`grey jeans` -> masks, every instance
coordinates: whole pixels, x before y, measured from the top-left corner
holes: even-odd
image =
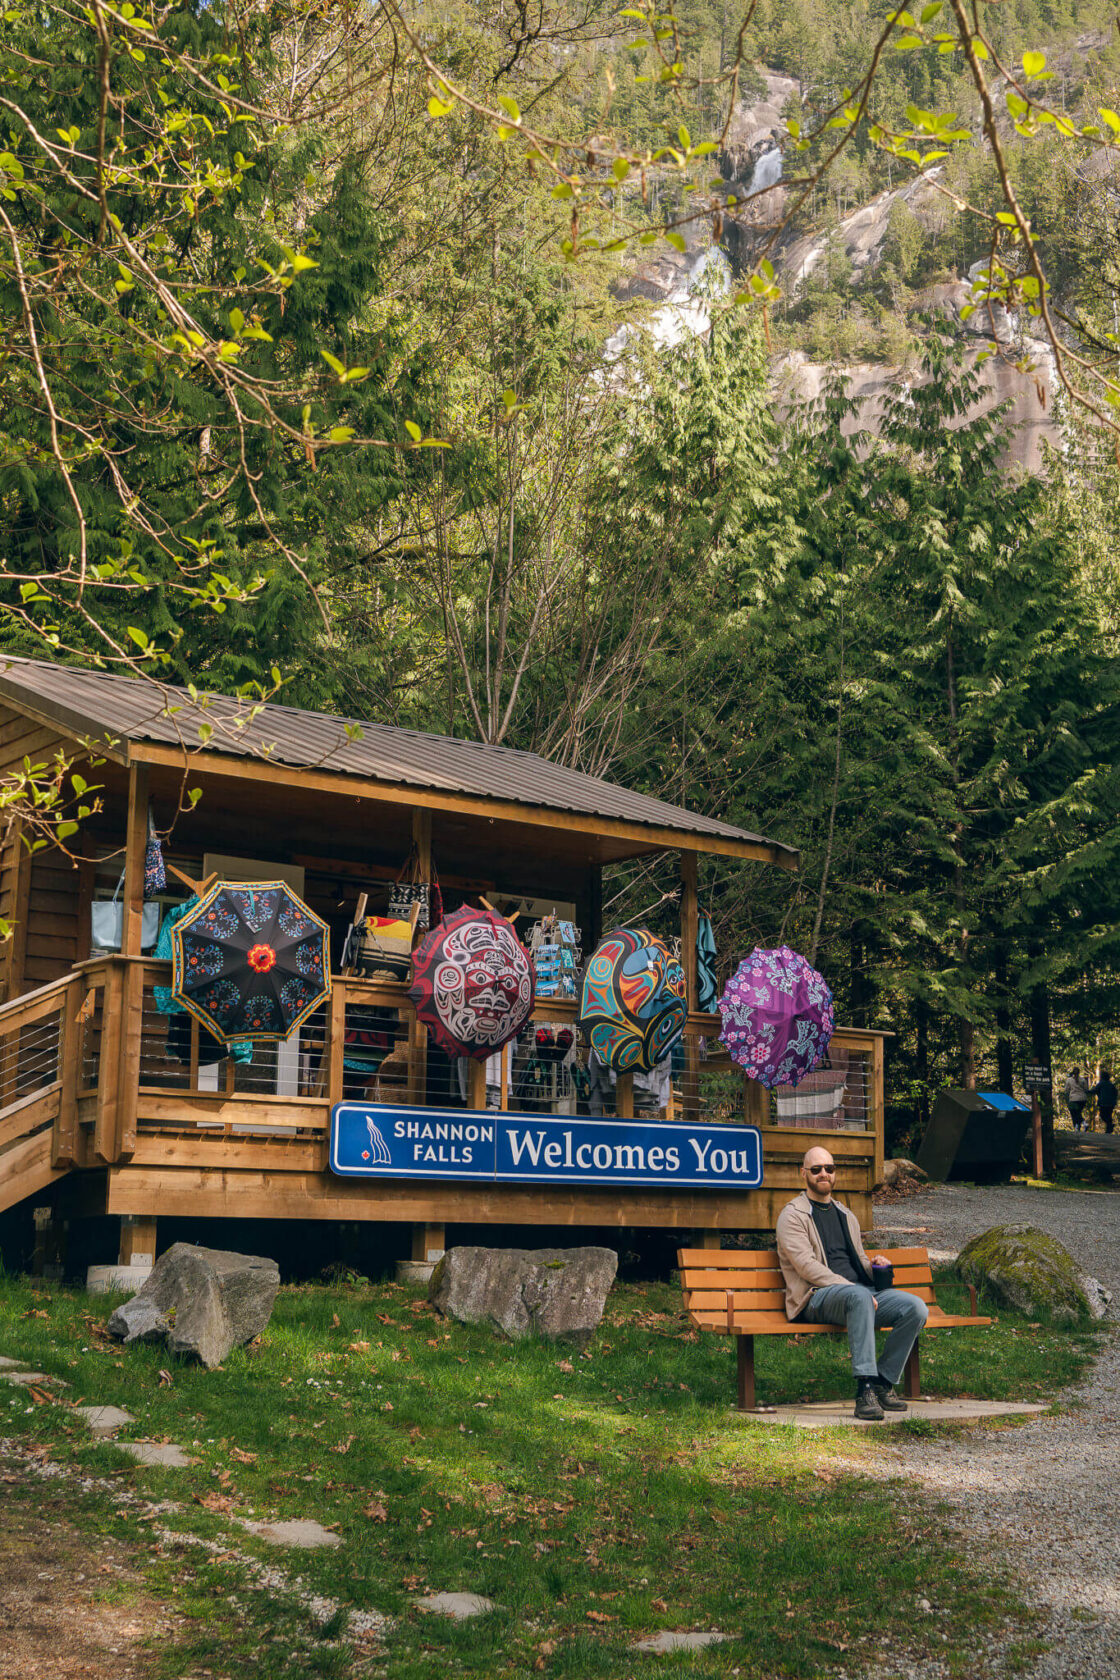
[[[895,1288],[880,1289],[875,1295],[869,1288],[852,1282],[815,1288],[800,1317],[811,1323],[829,1323],[846,1326],[854,1372],[857,1379],[881,1377],[892,1385],[898,1383],[915,1340],[929,1317],[927,1306],[918,1296]],[[882,1328],[890,1329],[881,1358],[876,1360],[875,1330]],[[873,1299],[878,1301],[877,1311],[872,1305]]]

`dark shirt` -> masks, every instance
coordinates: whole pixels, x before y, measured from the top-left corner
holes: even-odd
[[[826,1264],[831,1271],[849,1281],[866,1285],[869,1281],[859,1264],[851,1242],[847,1220],[834,1203],[824,1204],[813,1202],[811,1208],[813,1221],[823,1246]]]
[[[1116,1107],[1118,1092],[1116,1085],[1109,1079],[1102,1078],[1089,1094],[1097,1096],[1099,1109],[1103,1114],[1112,1112]]]

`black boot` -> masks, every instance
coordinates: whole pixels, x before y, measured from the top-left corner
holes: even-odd
[[[908,1406],[894,1391],[893,1385],[880,1375],[876,1379],[872,1379],[872,1386],[877,1400],[883,1412],[908,1412]]]
[[[854,1415],[856,1419],[866,1421],[882,1421],[884,1414],[873,1379],[866,1378],[857,1379]]]

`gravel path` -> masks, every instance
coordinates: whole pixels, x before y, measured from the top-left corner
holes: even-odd
[[[1016,1671],[1037,1680],[1120,1680],[1120,1337],[1113,1336],[1087,1380],[1062,1397],[1076,1406],[1067,1416],[1038,1419],[1017,1428],[997,1431],[975,1430],[954,1441],[886,1439],[874,1457],[886,1474],[911,1476],[954,1510],[966,1546],[999,1557],[1018,1596],[1048,1609],[1048,1625],[1040,1636],[1050,1648]],[[1058,1237],[1086,1272],[1102,1281],[1120,1307],[1120,1192],[1062,1192],[1013,1187],[936,1186],[911,1199],[876,1208],[875,1232],[883,1246],[901,1246],[912,1237],[941,1259],[954,1256],[967,1239],[994,1224],[1029,1223]],[[932,1676],[936,1668],[911,1671]]]

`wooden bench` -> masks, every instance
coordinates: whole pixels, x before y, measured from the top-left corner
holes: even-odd
[[[677,1253],[685,1306],[695,1329],[736,1336],[738,1409],[745,1411],[771,1410],[755,1405],[754,1344],[755,1336],[846,1335],[842,1326],[791,1321],[786,1317],[784,1281],[775,1251],[682,1249]],[[895,1286],[919,1296],[930,1309],[925,1330],[988,1325],[991,1318],[976,1315],[976,1287],[968,1285],[973,1316],[947,1315],[936,1305],[928,1251],[922,1248],[876,1250],[892,1260]],[[910,1353],[904,1375],[904,1395],[910,1399],[920,1399],[920,1336]]]

